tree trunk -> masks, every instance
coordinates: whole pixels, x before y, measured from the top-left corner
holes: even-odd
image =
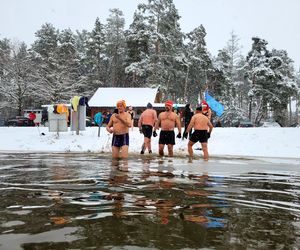
[[[189,67],[187,67],[187,71],[185,80],[184,89],[184,98],[185,102],[188,102],[187,97],[187,89],[188,79],[189,71]]]
[[[290,96],[289,97],[289,125],[293,124],[292,123],[292,106],[291,108],[292,105],[291,104],[292,100]]]
[[[252,97],[250,97],[249,100],[249,112],[248,117],[251,122],[252,110]]]

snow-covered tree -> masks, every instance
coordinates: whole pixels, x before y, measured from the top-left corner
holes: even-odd
[[[144,16],[140,11],[135,11],[133,21],[128,30],[125,32],[126,36],[126,46],[127,52],[125,74],[126,72],[128,85],[135,87],[143,85],[146,83],[148,63],[149,63],[149,44],[150,40],[151,32],[148,31],[146,21]]]
[[[190,65],[189,68],[189,79],[187,89],[188,102],[195,105],[199,100],[203,98],[203,92],[207,86],[208,82],[212,83],[213,78],[210,78],[210,73],[211,73],[210,69],[212,69],[212,62],[206,46],[205,38],[206,36],[206,31],[203,25],[201,25],[190,32],[187,35],[187,42],[186,51],[188,60]]]
[[[109,18],[107,19],[107,23],[105,31],[106,39],[106,52],[108,63],[108,73],[107,80],[111,85],[113,87],[124,86],[125,75],[124,68],[125,62],[124,64],[125,56],[124,58],[125,52],[125,45],[126,47],[124,31],[125,20],[123,16],[123,12],[118,9],[111,9]]]
[[[83,72],[80,83],[87,85],[83,88],[85,89],[85,93],[90,95],[95,92],[98,87],[102,86],[106,83],[107,71],[107,67],[106,65],[108,60],[105,53],[105,34],[104,25],[100,21],[98,17],[95,22],[93,30],[85,36],[83,42],[84,50],[81,57],[81,61]]]
[[[247,71],[246,75],[251,87],[248,94],[249,98],[249,119],[252,119],[255,123],[259,123],[262,118],[267,118],[267,111],[269,110],[274,112],[276,120],[282,124],[286,124],[285,118],[287,115],[287,106],[289,99],[288,98],[295,87],[294,80],[289,76],[288,61],[282,54],[275,51],[271,52],[267,49],[267,41],[260,38],[254,37],[253,39],[252,50],[248,53],[246,66],[245,67]],[[285,61],[287,61],[287,66],[285,62]]]
[[[218,100],[221,101],[225,108],[225,112],[222,116],[222,121],[226,124],[233,124],[238,122],[236,121],[243,119],[247,113],[246,105],[248,100],[246,93],[248,92],[249,88],[245,83],[244,78],[243,65],[244,67],[245,61],[240,50],[239,40],[237,36],[232,32],[231,32],[229,40],[224,48],[220,50],[217,56],[214,60],[213,64],[216,69],[214,74],[216,79],[214,84],[215,90],[215,95]],[[233,115],[236,114],[236,117]]]
[[[32,61],[35,63],[35,84],[36,82],[35,92],[38,98],[44,103],[48,103],[67,102],[72,97],[74,89],[72,85],[74,84],[72,77],[74,78],[73,71],[71,64],[76,63],[74,47],[74,40],[72,36],[72,32],[69,30],[62,32],[61,37],[59,32],[52,24],[46,23],[36,33],[37,40],[33,44],[31,50]],[[67,65],[63,64],[68,60],[68,56],[71,62]]]
[[[184,60],[183,45],[183,34],[180,29],[179,21],[180,17],[176,8],[172,0],[148,0],[148,4],[140,4],[134,16],[134,20],[129,29],[129,37],[127,41],[128,50],[130,51],[129,58],[130,64],[126,69],[126,74],[132,74],[132,79],[136,81],[136,77],[140,80],[145,80],[145,84],[149,86],[161,86],[161,91],[165,93],[165,98],[170,98],[177,99],[183,94],[178,91],[185,79],[186,68]],[[137,49],[133,48],[137,45]]]
[[[31,82],[32,70],[30,59],[28,55],[26,43],[21,43],[9,44],[5,40],[1,45],[1,61],[0,59],[1,66],[0,91],[5,100],[2,103],[2,107],[9,107],[16,110],[18,115],[21,115],[24,108],[26,102],[30,100],[32,96],[32,86]]]

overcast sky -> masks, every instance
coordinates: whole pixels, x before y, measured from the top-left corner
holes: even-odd
[[[300,0],[174,0],[175,5],[178,10],[181,17],[181,27],[184,32],[189,32],[201,24],[205,27],[207,34],[206,40],[208,49],[215,56],[217,51],[225,46],[230,37],[231,30],[240,38],[240,44],[243,46],[242,51],[245,56],[251,48],[251,37],[256,36],[263,38],[269,42],[268,49],[286,49],[289,55],[295,62],[295,67],[298,71],[300,64]],[[6,38],[24,41],[29,45],[35,40],[35,32],[41,28],[41,25],[47,22],[52,23],[56,28],[61,29],[71,28],[73,31],[82,29],[91,30],[97,16],[104,24],[109,14],[109,8],[118,8],[123,11],[127,29],[132,20],[133,14],[138,4],[148,0],[0,0],[0,39]]]

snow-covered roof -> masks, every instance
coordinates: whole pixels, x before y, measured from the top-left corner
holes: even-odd
[[[91,98],[88,103],[90,107],[115,107],[118,100],[125,100],[127,106],[140,107],[145,107],[149,102],[153,104],[155,100],[157,92],[158,92],[158,88],[98,88],[94,95]]]

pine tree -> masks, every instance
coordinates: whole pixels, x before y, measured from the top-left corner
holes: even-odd
[[[127,53],[126,62],[126,66],[125,70],[127,81],[129,86],[136,87],[144,85],[146,83],[147,75],[147,66],[149,62],[149,41],[151,33],[148,30],[144,15],[138,11],[135,11],[133,21],[129,28],[130,29],[125,32],[126,36],[126,49]]]
[[[287,74],[288,67],[284,67],[286,58],[281,54],[275,51],[271,52],[267,49],[267,41],[256,37],[251,40],[253,40],[252,50],[248,54],[247,58],[246,71],[247,69],[246,75],[251,87],[248,94],[250,99],[249,104],[249,119],[253,119],[255,123],[259,123],[262,118],[267,118],[268,116],[267,110],[272,111],[275,119],[282,124],[286,124],[288,98],[295,87],[293,79],[289,78]],[[255,112],[253,117],[253,107]]]
[[[108,75],[107,79],[109,83],[110,83],[112,87],[124,86],[125,74],[124,64],[125,58],[124,59],[125,49],[125,41],[124,28],[125,22],[122,11],[118,9],[110,9],[111,14],[107,20],[106,31],[105,29],[106,35],[106,53],[108,60]]]
[[[188,102],[195,104],[200,101],[203,97],[203,92],[207,86],[208,81],[210,84],[209,88],[213,88],[212,87],[213,78],[209,75],[213,72],[211,71],[212,67],[212,62],[206,47],[205,37],[206,35],[206,31],[202,24],[196,28],[191,32],[187,34],[188,41],[186,49],[190,64],[189,71],[189,81],[187,94],[189,98],[188,97]]]
[[[107,81],[107,58],[105,50],[105,34],[104,25],[100,21],[98,17],[95,22],[93,30],[85,36],[84,43],[84,47],[85,49],[83,54],[82,52],[82,64],[84,67],[84,79],[82,76],[83,83],[86,83],[85,89],[86,89],[85,93],[90,95],[96,91],[100,86],[104,86]]]
[[[54,28],[52,24],[47,23],[42,25],[41,29],[36,32],[37,39],[33,44],[30,51],[32,59],[35,65],[36,69],[35,80],[36,86],[35,91],[37,95],[41,102],[46,103],[57,102],[60,98],[60,91],[58,87],[56,89],[56,74],[58,70],[58,66],[56,54],[56,50],[58,45],[58,35],[59,31]]]
[[[1,103],[6,106],[17,110],[17,114],[20,115],[22,114],[25,104],[31,97],[32,86],[31,81],[31,77],[32,71],[29,55],[28,57],[27,47],[25,43],[16,44],[8,44],[8,41],[3,41],[5,42],[1,45],[3,53],[1,53],[1,59],[2,68],[1,78],[0,91],[6,101]],[[5,62],[5,65],[2,63]]]
[[[78,87],[78,83],[80,75],[80,61],[78,53],[76,49],[76,45],[75,38],[73,33],[69,28],[60,32],[58,38],[58,42],[57,53],[60,72],[59,70],[60,77],[59,75],[60,82],[61,81],[65,87],[64,91],[68,91],[68,95],[66,95],[67,100],[75,95],[82,95],[80,87]]]
[[[165,98],[179,99],[182,95],[181,90],[186,74],[186,62],[184,61],[183,44],[183,34],[180,29],[178,12],[172,0],[149,0],[147,4],[140,4],[135,14],[134,22],[130,27],[129,33],[130,37],[127,43],[130,52],[130,65],[126,68],[126,72],[132,74],[133,80],[136,80],[136,75],[147,77],[143,79],[147,86],[160,86],[161,91],[165,93]],[[138,45],[138,49],[134,50],[134,45]]]

